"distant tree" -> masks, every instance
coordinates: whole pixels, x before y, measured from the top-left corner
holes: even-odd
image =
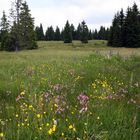
[[[7,19],[7,15],[6,17],[5,11],[3,11],[3,16],[2,16],[0,25],[1,29],[0,31],[1,33],[1,45],[0,50],[7,50],[7,47],[6,44],[7,46],[6,41],[8,40],[9,32],[9,23]]]
[[[81,30],[80,35],[80,39],[82,43],[88,43],[88,28],[84,20],[81,24]]]
[[[62,29],[61,32],[61,40],[64,41],[64,29]]]
[[[98,39],[101,40],[105,40],[105,35],[106,31],[105,27],[101,26],[99,31],[98,34]]]
[[[92,31],[90,29],[88,35],[88,40],[92,40],[93,38]]]
[[[93,33],[93,39],[99,40],[98,39],[98,32],[96,28],[95,31],[93,31],[92,35]]]
[[[71,24],[71,28],[72,36],[73,40],[76,40],[76,32],[75,28],[73,24]]]
[[[61,39],[61,35],[59,27],[57,26],[55,31],[55,35],[54,39],[57,41],[60,41]]]
[[[45,40],[45,38],[42,24],[40,24],[40,28],[38,25],[35,29],[36,35],[37,40],[40,41]]]
[[[34,20],[31,16],[30,11],[26,2],[23,2],[20,9],[21,11],[19,15],[20,19],[19,23],[20,35],[20,48],[23,49],[21,48],[26,49],[36,49],[37,47],[36,39],[36,35],[34,29]]]
[[[72,43],[72,33],[70,25],[68,21],[67,21],[65,26],[64,29],[64,43]]]
[[[53,41],[55,37],[55,33],[53,27],[51,26],[49,27],[48,27],[45,35],[45,39],[48,41]]]
[[[76,31],[76,40],[80,40],[81,36],[81,33],[82,29],[81,24],[79,24]]]

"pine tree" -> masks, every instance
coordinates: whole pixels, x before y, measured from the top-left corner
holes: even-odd
[[[76,32],[75,28],[73,24],[71,24],[71,28],[72,36],[73,40],[76,40]]]
[[[81,24],[81,28],[80,39],[82,43],[88,43],[88,28],[84,20]]]
[[[5,11],[3,11],[3,15],[1,19],[1,24],[0,25],[1,29],[0,33],[1,31],[1,46],[0,50],[7,50],[7,43],[6,43],[8,39],[9,33],[9,25],[6,14],[5,15]]]
[[[125,29],[126,37],[125,43],[126,47],[132,47],[136,48],[140,47],[140,22],[139,18],[138,18],[140,14],[138,8],[138,7],[135,2],[133,6],[131,9],[128,9],[126,19]]]
[[[72,43],[72,33],[70,25],[68,21],[67,20],[64,30],[64,43]]]
[[[99,39],[98,36],[98,32],[96,28],[95,31],[93,31],[92,35],[93,33],[93,39],[98,40]]]
[[[92,40],[93,39],[92,32],[90,29],[88,35],[88,40]]]
[[[36,35],[36,37],[38,41],[42,41],[46,39],[45,38],[42,24],[40,24],[40,28],[38,25],[35,29]]]
[[[20,8],[21,11],[19,15],[20,18],[19,23],[19,31],[20,37],[19,41],[20,49],[36,49],[37,47],[36,39],[36,35],[34,29],[34,20],[31,16],[30,11],[26,2],[22,3],[22,4]]]
[[[81,36],[81,30],[82,32],[81,24],[79,24],[76,31],[76,40],[80,40]]]
[[[61,39],[61,35],[59,27],[57,25],[55,32],[55,39],[56,41],[60,41]]]
[[[48,28],[45,35],[45,39],[48,41],[53,41],[55,37],[55,33],[53,27],[51,26],[49,27]]]

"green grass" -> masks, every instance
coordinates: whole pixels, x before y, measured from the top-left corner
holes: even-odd
[[[12,53],[6,52],[0,52],[0,139],[5,140],[66,140],[95,140],[139,140],[140,136],[140,65],[140,49],[111,48],[106,46],[106,41],[90,41],[89,44],[82,44],[76,40],[73,44],[64,44],[61,42],[39,42],[39,49],[37,50],[16,52]],[[79,95],[86,99],[77,100]],[[82,112],[81,109],[85,109],[86,110]]]

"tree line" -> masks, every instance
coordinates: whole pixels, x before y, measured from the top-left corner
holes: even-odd
[[[82,21],[75,29],[75,26],[67,21],[63,29],[62,30],[57,26],[55,30],[52,26],[48,27],[46,31],[45,32],[41,23],[40,26],[35,27],[34,24],[34,19],[31,14],[27,2],[22,0],[17,0],[13,3],[13,7],[11,8],[9,16],[6,15],[4,11],[0,22],[0,40],[1,44],[0,46],[0,50],[12,51],[16,51],[24,49],[37,49],[38,47],[36,40],[37,41],[64,41],[64,43],[72,43],[73,40],[79,40],[83,43],[88,43],[88,40],[94,40],[92,39],[101,40],[108,40],[108,44],[109,46],[118,47],[132,47],[136,48],[140,47],[140,12],[135,2],[132,7],[128,7],[126,13],[125,11],[125,14],[123,9],[115,14],[114,18],[112,22],[112,26],[110,28],[106,28],[102,26],[100,28],[98,32],[97,29],[93,30],[89,29],[85,21]]]
[[[114,17],[111,28],[110,29],[110,33],[108,43],[109,46],[118,47],[127,47],[136,48],[140,47],[140,12],[135,2],[132,7],[128,7],[126,12],[122,9],[118,12],[117,13]]]
[[[86,21],[81,22],[76,29],[74,26],[74,25],[69,23],[69,21],[67,21],[64,28],[61,31],[58,25],[54,31],[54,28],[51,26],[47,28],[46,33],[44,30],[42,24],[41,24],[35,28],[35,31],[37,36],[37,40],[40,41],[44,40],[49,41],[61,41],[65,40],[65,39],[68,33],[71,39],[72,37],[72,40],[81,40],[83,28],[86,28],[84,33],[88,41],[89,40],[94,40],[92,39],[99,40],[108,40],[109,36],[109,33],[110,29],[108,28],[106,28],[102,26],[100,27],[99,31],[96,29],[92,31],[92,30],[88,28],[85,22]],[[69,34],[68,32],[69,29]],[[67,33],[64,32],[66,31]],[[63,41],[66,42],[68,41]]]

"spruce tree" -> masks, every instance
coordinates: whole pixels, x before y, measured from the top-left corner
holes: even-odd
[[[130,13],[127,12],[127,16],[126,20],[127,24],[126,30],[127,32],[126,31],[127,35],[126,42],[126,47],[132,47],[136,48],[140,47],[140,22],[139,18],[138,18],[140,14],[138,8],[138,7],[135,2],[133,6],[131,9],[131,11],[129,11]]]
[[[65,26],[64,29],[64,43],[72,43],[72,33],[71,28],[69,22],[70,21],[67,21]]]
[[[55,39],[56,41],[60,41],[61,39],[61,35],[59,27],[57,25],[55,32]]]
[[[40,24],[40,28],[38,25],[35,29],[36,35],[36,37],[38,41],[42,41],[46,39],[45,38],[42,24]]]
[[[76,40],[80,40],[81,36],[81,33],[82,29],[81,24],[79,24],[76,31]]]
[[[19,28],[20,40],[19,38],[20,49],[36,49],[37,47],[36,39],[36,35],[34,29],[34,20],[31,16],[29,8],[26,2],[22,3],[22,4],[20,8],[21,11],[19,15],[20,18],[19,23]]]
[[[93,39],[92,32],[90,29],[88,35],[88,40],[92,40]]]
[[[80,35],[80,39],[82,43],[88,43],[88,28],[84,20],[81,24],[81,30]]]
[[[7,43],[6,43],[8,39],[9,35],[9,25],[7,17],[5,13],[5,11],[3,11],[3,15],[1,19],[0,28],[1,26],[1,32],[0,30],[1,34],[1,45],[0,50],[7,50],[8,48],[7,47]]]
[[[73,24],[71,24],[71,28],[72,36],[73,40],[76,40],[76,32],[75,28]]]
[[[55,33],[53,27],[51,26],[49,27],[48,27],[45,35],[45,39],[48,41],[53,41],[55,37]]]

